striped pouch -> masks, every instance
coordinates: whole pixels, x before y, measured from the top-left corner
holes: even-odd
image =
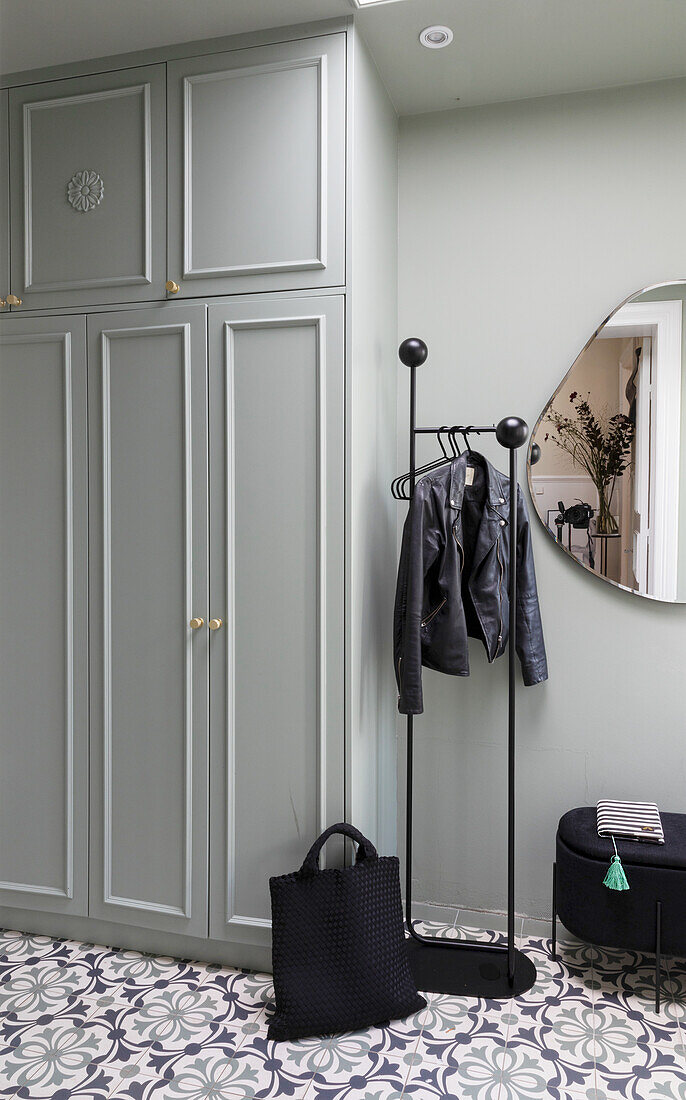
[[[660,844],[664,843],[664,833],[657,804],[651,803],[606,800],[600,800],[597,805],[597,827],[598,835]]]

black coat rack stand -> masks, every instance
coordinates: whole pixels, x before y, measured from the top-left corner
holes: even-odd
[[[410,962],[418,989],[425,991],[502,999],[521,994],[532,987],[536,979],[536,970],[530,959],[515,947],[515,663],[516,553],[510,552],[508,580],[510,612],[508,702],[507,885],[507,942],[490,943],[468,940],[448,940],[425,936],[417,932],[412,917],[412,879],[414,715],[407,715],[405,890],[406,924],[410,934],[407,943]],[[517,545],[517,450],[528,438],[528,425],[518,417],[507,417],[496,425],[455,427],[452,431],[478,434],[493,433],[501,445],[509,451],[509,476],[511,511],[511,548]],[[422,434],[438,434],[442,428],[416,426],[416,370],[427,359],[428,349],[423,341],[411,337],[400,345],[399,358],[410,370],[409,445],[409,498],[414,491],[416,476],[416,436]]]

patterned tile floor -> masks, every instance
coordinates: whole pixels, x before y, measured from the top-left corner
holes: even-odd
[[[528,993],[508,1003],[428,994],[428,1007],[411,1018],[360,1032],[290,1043],[268,1043],[265,1032],[273,990],[270,976],[9,931],[0,934],[0,1096],[28,1100],[241,1100],[288,1097],[297,1100],[533,1100],[550,1097],[554,1100],[686,1100],[686,960],[669,960],[663,980],[664,1006],[660,1017],[653,1010],[653,960],[648,956],[595,949],[577,942],[562,941],[560,962],[550,961],[547,940],[523,936],[519,945],[536,961],[538,982]],[[456,938],[474,931],[456,925],[430,927],[431,933]]]

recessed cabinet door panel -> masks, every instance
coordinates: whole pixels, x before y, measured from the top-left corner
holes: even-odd
[[[0,798],[0,904],[83,916],[87,911],[88,702],[87,571],[87,447],[85,318],[5,318],[0,327]]]
[[[344,538],[343,451],[343,302],[333,297],[210,306],[211,512],[211,612],[226,624],[210,638],[212,697],[211,798],[211,936],[238,942],[266,944],[270,942],[268,876],[296,869],[319,830],[343,815],[343,554]]]
[[[169,64],[169,272],[186,296],[341,285],[344,281],[345,63],[345,35],[334,35],[180,61]]]
[[[11,289],[9,278],[9,170],[8,141],[9,137],[8,128],[8,91],[0,91],[0,299],[4,300]],[[0,310],[10,310],[7,306],[0,303]]]
[[[157,65],[18,88],[10,91],[12,271],[12,291],[24,299],[24,307],[122,302],[164,297],[166,210],[165,153],[165,65]]]
[[[201,935],[207,932],[207,746],[208,628],[191,629],[191,618],[207,619],[207,411],[205,306],[195,305],[89,316],[89,377],[91,520],[91,785],[90,914],[105,919]]]

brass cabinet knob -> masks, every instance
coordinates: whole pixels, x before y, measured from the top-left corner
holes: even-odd
[[[6,303],[11,306],[22,306],[23,300],[12,293],[9,293],[6,298]]]
[[[172,280],[168,280],[165,284],[165,288],[167,292],[173,294],[177,294],[180,290],[180,285]]]
[[[5,299],[0,297],[0,308],[1,308],[5,307],[7,303]]]
[[[220,629],[223,624],[222,618],[214,618],[210,620],[208,625],[210,629],[214,631]]]
[[[204,619],[200,617],[195,617],[190,620],[190,627],[195,630],[199,629],[204,624]]]

